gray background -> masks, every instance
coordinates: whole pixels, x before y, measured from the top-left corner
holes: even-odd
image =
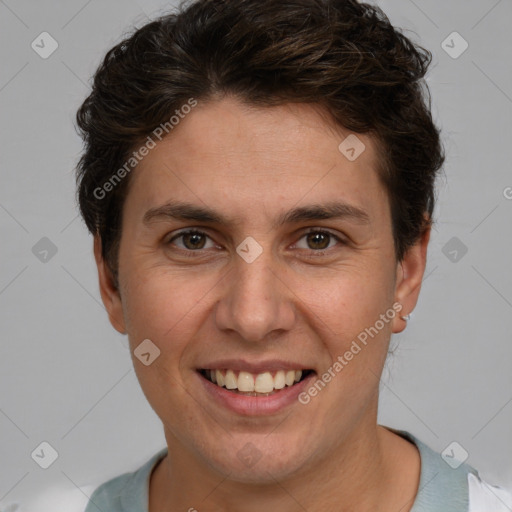
[[[133,371],[126,339],[111,328],[101,303],[92,253],[92,240],[76,213],[73,170],[82,146],[73,126],[75,111],[89,91],[89,80],[105,52],[133,25],[140,26],[170,4],[156,0],[92,0],[52,1],[0,0],[1,63],[0,78],[1,137],[0,242],[0,320],[2,338],[0,364],[0,505],[28,499],[51,487],[68,488],[99,483],[122,472],[137,468],[165,444],[160,421],[144,398]],[[434,64],[428,76],[435,119],[442,129],[447,152],[446,177],[439,181],[437,219],[429,250],[429,260],[420,300],[406,331],[394,337],[393,344],[399,347],[383,373],[380,423],[410,431],[439,452],[455,440],[469,452],[468,462],[492,483],[512,487],[512,238],[512,201],[511,144],[512,85],[511,81],[512,7],[511,0],[378,1],[393,23],[434,53]],[[41,441],[48,441],[60,455],[50,469],[41,469],[30,456]],[[42,59],[30,46],[43,30],[49,32],[60,46],[48,59]],[[440,45],[455,30],[469,43],[469,48],[455,60]],[[31,249],[42,237],[49,237],[58,253],[41,262]],[[462,257],[461,244],[468,248]]]

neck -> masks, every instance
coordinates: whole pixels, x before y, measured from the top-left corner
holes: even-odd
[[[356,511],[392,510],[395,505],[405,512],[414,500],[419,478],[419,458],[414,446],[375,423],[365,426],[358,426],[322,459],[316,460],[297,473],[279,481],[273,479],[268,483],[258,485],[238,482],[216,472],[184,450],[172,436],[168,436],[169,455],[163,459],[152,475],[150,489],[150,512],[166,510],[197,510],[201,512],[226,511],[260,512],[264,508],[286,512],[336,510],[340,512]],[[412,449],[417,458],[418,470],[409,477],[398,477],[406,461],[411,461]]]

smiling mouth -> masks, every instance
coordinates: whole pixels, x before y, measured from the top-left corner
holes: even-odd
[[[283,389],[291,387],[307,378],[315,370],[281,370],[256,374],[244,371],[236,371],[228,369],[216,370],[206,369],[202,369],[198,371],[202,377],[216,385],[234,393],[249,396],[269,396],[278,393]]]

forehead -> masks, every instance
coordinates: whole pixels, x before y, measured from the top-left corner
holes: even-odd
[[[171,133],[158,143],[138,165],[132,176],[132,182],[127,200],[147,209],[162,204],[172,198],[200,204],[214,205],[228,214],[231,207],[234,214],[250,210],[254,215],[255,205],[266,210],[280,206],[340,201],[344,201],[378,215],[387,198],[377,173],[379,159],[375,142],[371,136],[353,133],[337,125],[319,107],[302,104],[291,104],[260,108],[247,105],[233,98],[199,104],[174,127]]]

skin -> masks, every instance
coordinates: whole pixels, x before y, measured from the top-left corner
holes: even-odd
[[[124,207],[119,256],[119,291],[101,255],[100,239],[95,238],[95,252],[102,298],[113,326],[129,338],[135,370],[146,398],[162,421],[169,452],[151,476],[149,511],[197,509],[201,512],[279,510],[283,512],[336,510],[341,511],[409,511],[417,494],[421,459],[415,446],[377,423],[378,389],[391,335],[402,331],[407,324],[399,316],[409,314],[416,305],[425,267],[429,228],[399,263],[395,259],[389,201],[377,174],[378,153],[371,136],[357,134],[367,149],[352,163],[337,148],[350,132],[333,124],[321,109],[299,103],[267,108],[250,107],[231,97],[199,104],[143,159],[134,171]],[[298,362],[322,375],[350,346],[359,333],[376,322],[396,301],[404,307],[307,406],[297,402],[270,416],[244,417],[215,404],[198,384],[197,369],[216,359],[235,358],[258,361],[276,358]],[[349,219],[313,220],[272,228],[274,218],[293,207],[341,199],[368,212],[368,225]],[[232,220],[230,224],[213,225],[161,218],[145,226],[142,219],[146,211],[173,199],[210,207]],[[148,367],[133,356],[133,350],[146,338],[159,347],[161,355]],[[248,235],[256,239],[264,252],[249,264],[236,253],[236,248]],[[258,463],[248,468],[236,455],[250,441],[262,455]],[[199,240],[170,239],[180,228],[195,227],[207,235]],[[346,242],[341,244],[334,238],[307,241],[306,228],[326,229]],[[320,248],[326,250],[323,256],[314,256]]]

